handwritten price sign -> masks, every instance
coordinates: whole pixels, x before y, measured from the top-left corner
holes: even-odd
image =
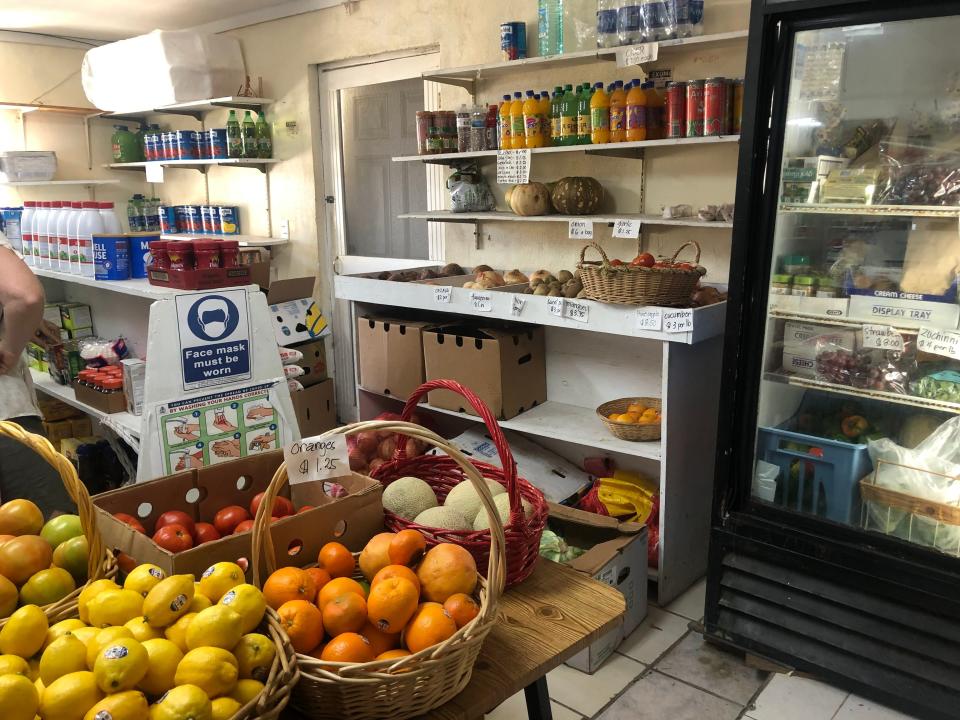
[[[325,480],[350,475],[349,459],[346,438],[343,434],[326,437],[313,437],[289,444],[283,448],[289,481],[291,485],[301,483]]]
[[[635,239],[639,237],[641,226],[641,221],[637,219],[626,219],[622,218],[616,220],[612,236],[616,238]]]
[[[570,299],[564,301],[563,312],[565,317],[578,322],[585,323],[589,323],[589,306],[587,303]]]
[[[471,301],[473,309],[478,312],[492,312],[492,298],[491,293],[471,292]]]
[[[637,330],[656,332],[661,330],[662,326],[662,311],[658,308],[654,308],[642,307],[637,310],[636,323]]]
[[[547,307],[550,314],[561,317],[563,316],[564,302],[565,299],[561,297],[547,297]]]
[[[593,222],[582,219],[573,219],[568,222],[568,235],[569,239],[582,240],[593,240]]]
[[[525,298],[518,295],[514,295],[512,299],[511,306],[511,314],[518,317],[521,315],[525,304]]]
[[[497,154],[497,184],[524,184],[529,182],[530,160],[530,149],[521,150],[500,150]]]
[[[917,346],[920,351],[960,360],[960,333],[929,328],[919,330]]]
[[[652,62],[658,59],[659,49],[659,45],[656,41],[633,46],[617,50],[616,56],[618,68],[623,68],[648,62]]]
[[[683,309],[681,310],[666,310],[662,311],[662,315],[663,331],[667,333],[682,333],[692,331],[694,326],[693,309]]]
[[[904,351],[904,341],[902,335],[890,326],[870,324],[865,324],[862,329],[863,343],[863,348],[873,348],[887,350]]]
[[[434,301],[437,303],[450,303],[452,292],[452,286],[440,286],[438,287],[434,287]]]

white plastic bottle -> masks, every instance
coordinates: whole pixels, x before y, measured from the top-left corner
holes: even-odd
[[[617,20],[618,0],[597,0],[597,47],[606,48],[616,47],[619,43],[619,38],[617,32]]]
[[[69,272],[74,275],[80,275],[78,228],[82,207],[82,203],[78,201],[71,202],[71,212],[69,216],[67,228],[68,249],[69,261]]]
[[[57,231],[59,218],[62,213],[63,201],[53,201],[47,219],[46,232],[48,244],[49,260],[49,266],[52,270],[59,271],[60,268]]]
[[[33,221],[34,263],[36,267],[48,267],[49,253],[48,242],[46,236],[46,223],[50,210],[50,202],[46,201],[41,201],[38,205]]]
[[[617,28],[619,44],[622,46],[638,44],[644,42],[644,32],[642,4],[643,0],[620,0],[618,7],[618,23]]]
[[[34,265],[33,246],[33,225],[37,207],[37,201],[24,201],[24,210],[21,216],[21,239],[22,251],[24,262],[28,265]]]
[[[99,213],[103,221],[104,227],[104,232],[110,234],[122,234],[122,231],[119,219],[116,214],[113,202],[99,202]]]
[[[101,234],[105,232],[103,220],[99,212],[99,203],[92,201],[83,201],[78,226],[78,250],[80,275],[84,277],[95,277],[92,237],[93,234]]]
[[[72,202],[63,202],[62,207],[57,220],[57,250],[58,266],[60,271],[66,273],[70,273],[69,256],[69,243],[67,233],[68,222],[74,212],[72,206]]]

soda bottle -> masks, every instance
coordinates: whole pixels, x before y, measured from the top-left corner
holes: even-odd
[[[615,81],[612,85],[607,88],[612,87],[610,94],[610,143],[624,142],[626,138],[626,94],[624,90],[622,81]]]
[[[644,85],[647,101],[646,117],[647,119],[647,140],[663,139],[664,135],[663,122],[664,124],[664,99],[660,92],[656,89],[653,81],[646,81]]]
[[[543,140],[543,146],[550,146],[552,143],[552,134],[551,111],[552,104],[550,94],[548,90],[542,90],[540,94],[540,106],[541,128],[541,133]]]
[[[485,120],[485,149],[490,150],[495,150],[499,148],[498,106],[494,104],[490,104],[487,109]]]
[[[255,132],[257,148],[257,156],[262,159],[267,159],[272,158],[273,150],[271,133],[269,124],[266,121],[262,111],[258,113],[255,128]]]
[[[525,139],[527,148],[533,148],[542,147],[543,143],[540,128],[540,119],[539,115],[540,105],[539,101],[532,90],[526,90],[526,99],[522,105],[523,114]]]
[[[234,110],[230,110],[226,124],[227,144],[227,154],[229,158],[239,158],[243,157],[243,140],[240,125],[238,121]]]
[[[609,96],[604,91],[602,83],[596,83],[594,92],[590,100],[591,118],[591,143],[600,144],[608,143],[610,139],[610,103]]]
[[[564,85],[564,94],[562,99],[560,108],[561,116],[561,145],[573,145],[577,144],[578,120],[578,97],[574,92],[571,84]]]
[[[619,40],[617,32],[617,20],[618,0],[597,0],[597,46],[603,48],[615,47],[619,44]]]
[[[512,133],[510,113],[511,103],[511,98],[509,94],[505,94],[498,110],[498,125],[499,149],[512,149]]]
[[[243,151],[242,156],[245,158],[256,158],[258,154],[257,147],[256,127],[252,117],[250,111],[245,111],[242,127],[242,141]]]
[[[647,99],[645,91],[639,79],[632,79],[626,98],[626,141],[641,141],[647,139],[647,128],[646,107]]]
[[[584,82],[578,95],[577,112],[578,119],[577,140],[577,144],[591,144],[591,108],[590,104],[591,98],[591,84]]]
[[[550,133],[552,145],[561,145],[561,114],[560,110],[562,102],[563,90],[561,86],[555,86],[551,101],[550,110],[551,131]]]
[[[523,116],[523,108],[522,93],[519,91],[515,91],[510,107],[511,135],[511,148],[516,149],[522,149],[526,147],[525,127]]]

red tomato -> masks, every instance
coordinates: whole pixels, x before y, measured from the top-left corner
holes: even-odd
[[[120,551],[117,556],[117,563],[121,572],[128,574],[138,565],[137,561],[131,556]]]
[[[114,517],[118,520],[128,525],[138,532],[146,534],[146,530],[142,524],[137,518],[125,513],[115,513]]]
[[[234,528],[233,534],[237,534],[248,531],[252,530],[254,521],[249,519],[241,522]]]
[[[294,508],[292,502],[288,499],[282,496],[278,496],[275,500],[271,514],[279,517],[283,517],[294,514]],[[250,515],[254,517],[265,493],[259,493],[251,500],[250,511]]]
[[[656,261],[652,254],[645,252],[638,255],[632,260],[630,264],[635,267],[653,267]]]
[[[692,270],[695,268],[694,267],[691,263],[683,262],[675,266],[679,268],[679,269],[686,270]]]
[[[197,522],[195,528],[195,538],[198,545],[215,540],[219,539],[222,537],[220,532],[212,524],[204,522]]]
[[[174,553],[182,552],[193,547],[194,543],[190,533],[185,526],[174,523],[166,525],[157,530],[153,537],[153,541],[162,548]]]
[[[238,505],[231,505],[221,509],[214,515],[213,524],[217,531],[222,535],[228,535],[233,533],[237,525],[243,521],[252,519],[250,515],[245,508]]]
[[[316,506],[308,505],[303,505],[297,510],[297,514],[300,514],[312,509]]]
[[[613,266],[619,266],[624,265],[622,261],[618,259],[614,259],[609,262]]]
[[[159,516],[155,525],[155,530],[159,530],[168,525],[175,524],[183,526],[192,537],[195,527],[195,523],[191,516],[184,512],[180,511],[167,511]]]

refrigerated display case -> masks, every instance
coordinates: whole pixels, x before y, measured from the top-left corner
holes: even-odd
[[[810,0],[755,0],[752,7],[737,202],[721,406],[731,421],[720,424],[705,628],[708,636],[924,717],[960,718],[960,309],[957,282],[960,266],[960,2],[830,2]]]

